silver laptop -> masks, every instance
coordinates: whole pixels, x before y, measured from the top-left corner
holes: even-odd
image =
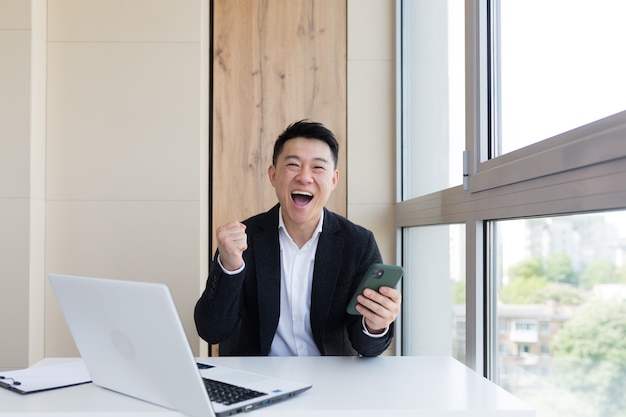
[[[163,284],[126,281],[50,274],[49,279],[79,351],[91,376],[93,383],[105,388],[193,416],[203,417],[231,415],[279,402],[311,388],[310,384],[295,382],[243,370],[197,363],[194,358],[168,287]],[[231,405],[228,401],[215,399],[213,391],[224,389],[223,384],[244,386],[243,400]]]

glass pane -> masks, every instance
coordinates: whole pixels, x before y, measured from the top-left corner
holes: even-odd
[[[622,211],[495,222],[496,240],[494,275],[497,282],[496,322],[493,331],[497,361],[496,382],[535,408],[539,417],[612,417],[623,416],[626,409],[626,301],[626,211]]]
[[[403,164],[403,200],[408,199],[462,184],[462,154],[465,145],[464,80],[464,0],[410,0],[402,2],[402,120]]]
[[[409,301],[403,302],[403,355],[450,355],[465,363],[465,311],[465,282],[465,225],[444,225],[405,228],[403,241],[405,276],[403,283],[403,298]]]
[[[500,0],[494,3],[499,9],[500,20],[497,26],[495,68],[499,94],[500,109],[494,109],[501,126],[496,140],[494,157],[503,154],[619,112],[626,109],[626,55],[624,51],[626,4],[625,0]]]

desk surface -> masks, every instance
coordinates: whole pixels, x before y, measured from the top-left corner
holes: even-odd
[[[265,417],[270,416],[360,416],[398,415],[403,416],[469,416],[474,417],[503,416],[528,417],[536,415],[530,407],[504,390],[450,357],[399,357],[383,356],[375,358],[323,357],[237,357],[201,358],[201,362],[210,362],[312,383],[312,388],[292,399],[252,412],[251,416]],[[141,416],[180,416],[181,414],[100,388],[93,383],[23,396],[0,388],[0,415],[37,416],[56,415],[87,416],[97,412],[99,417],[124,415]],[[37,365],[54,362],[59,359],[46,359]]]

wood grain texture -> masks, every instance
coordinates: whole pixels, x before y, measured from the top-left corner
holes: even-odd
[[[212,130],[213,152],[211,159],[213,173],[212,194],[212,239],[216,227],[230,221],[241,220],[268,209],[277,202],[274,190],[267,177],[274,141],[288,124],[303,118],[323,123],[335,133],[340,143],[339,167],[341,180],[326,207],[345,216],[346,210],[346,96],[346,0],[214,0],[213,39],[213,119]]]
[[[214,231],[220,225],[232,221],[239,221],[270,208],[278,201],[267,175],[267,169],[270,164],[274,141],[287,125],[297,120],[306,119],[321,122],[334,132],[340,144],[339,162],[340,180],[327,205],[330,210],[346,216],[347,206],[346,179],[347,81],[347,15],[346,0],[214,0],[213,13],[213,57],[212,143],[211,168],[213,172],[211,205],[212,209],[211,252],[216,248]],[[218,355],[218,346],[211,346],[211,355]]]

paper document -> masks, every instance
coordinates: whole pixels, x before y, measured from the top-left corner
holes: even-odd
[[[82,359],[74,359],[65,362],[47,365],[33,366],[25,369],[13,371],[0,372],[0,387],[23,394],[27,394],[42,391],[76,385],[91,382],[91,378],[84,364]]]

